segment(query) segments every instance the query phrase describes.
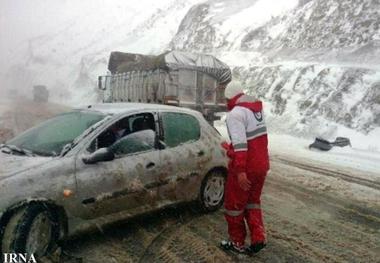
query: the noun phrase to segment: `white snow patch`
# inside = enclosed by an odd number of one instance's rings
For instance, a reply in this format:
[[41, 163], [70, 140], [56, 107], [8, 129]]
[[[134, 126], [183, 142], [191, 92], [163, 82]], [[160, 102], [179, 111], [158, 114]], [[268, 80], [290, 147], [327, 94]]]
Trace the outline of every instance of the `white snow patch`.
[[[313, 142], [313, 138], [307, 139], [286, 135], [273, 133], [269, 133], [269, 148], [271, 155], [276, 155], [283, 156], [287, 158], [315, 161], [320, 164], [333, 167], [337, 169], [360, 171], [357, 175], [359, 177], [380, 182], [380, 142], [378, 142], [378, 138], [380, 138], [380, 127], [366, 136], [357, 133], [348, 129], [340, 135], [347, 136], [351, 139], [352, 147], [342, 147], [344, 148], [335, 147], [331, 150], [327, 152], [318, 151], [309, 149], [308, 146]], [[225, 124], [221, 121], [217, 121], [214, 125], [226, 140], [229, 140], [228, 133]]]
[[234, 44], [234, 48], [238, 49], [242, 38], [250, 31], [262, 25], [267, 22], [274, 17], [281, 15], [287, 11], [292, 9], [298, 4], [298, 0], [279, 1], [273, 0], [260, 0], [250, 7], [244, 9], [240, 12], [229, 18], [224, 21], [222, 25], [219, 29], [221, 35], [225, 35], [227, 36], [226, 40]]
[[282, 22], [281, 22], [276, 25], [270, 28], [269, 32], [268, 33], [270, 37], [274, 39], [275, 38], [281, 34], [283, 32], [284, 32], [287, 26], [286, 23]]

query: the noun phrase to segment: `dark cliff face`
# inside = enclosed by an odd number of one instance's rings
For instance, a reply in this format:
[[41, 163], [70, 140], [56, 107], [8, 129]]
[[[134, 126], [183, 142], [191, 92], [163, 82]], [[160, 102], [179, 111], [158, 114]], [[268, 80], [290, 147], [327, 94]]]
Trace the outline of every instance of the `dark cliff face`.
[[[225, 23], [228, 19], [239, 16], [248, 8], [253, 9], [256, 2], [253, 1], [248, 5], [236, 9], [223, 19], [219, 9], [221, 5], [228, 6], [229, 2], [220, 0], [216, 6], [210, 1], [193, 7], [183, 19], [176, 35], [171, 42], [171, 47], [183, 50], [210, 52], [221, 55], [219, 59], [223, 59], [223, 52], [232, 52], [246, 53], [248, 58], [254, 53], [250, 67], [237, 66], [234, 70], [235, 76], [243, 81], [249, 92], [254, 93], [271, 104], [269, 114], [285, 122], [289, 121], [290, 125], [302, 124], [304, 128], [318, 119], [321, 125], [332, 123], [362, 132], [367, 133], [380, 126], [380, 68], [378, 64], [380, 57], [380, 0], [308, 0], [300, 1], [289, 11], [279, 16], [273, 17], [261, 25], [247, 19], [242, 23]], [[239, 36], [231, 40], [231, 32], [239, 32]]]

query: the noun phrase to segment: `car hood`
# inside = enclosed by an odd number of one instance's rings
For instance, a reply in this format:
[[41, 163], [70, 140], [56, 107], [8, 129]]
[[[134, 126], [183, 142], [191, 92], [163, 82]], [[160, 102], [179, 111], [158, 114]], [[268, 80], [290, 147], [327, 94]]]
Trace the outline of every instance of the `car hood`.
[[34, 167], [39, 166], [52, 160], [54, 158], [50, 157], [38, 157], [20, 156], [7, 154], [0, 151], [0, 180], [16, 174], [30, 169]]

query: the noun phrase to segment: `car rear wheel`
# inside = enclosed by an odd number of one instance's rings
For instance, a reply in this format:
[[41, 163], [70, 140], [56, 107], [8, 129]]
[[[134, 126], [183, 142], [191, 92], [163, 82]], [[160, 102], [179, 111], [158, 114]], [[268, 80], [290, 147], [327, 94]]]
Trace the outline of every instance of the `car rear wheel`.
[[204, 211], [209, 212], [215, 211], [221, 207], [223, 203], [224, 199], [225, 174], [221, 171], [215, 170], [206, 175], [206, 176], [202, 182], [200, 193], [200, 206]]
[[2, 243], [2, 249], [3, 253], [9, 253], [11, 252], [33, 254], [38, 257], [44, 256], [53, 250], [56, 246], [59, 236], [59, 225], [56, 214], [45, 205], [40, 203], [32, 203], [27, 206], [19, 209], [12, 217], [5, 228]]

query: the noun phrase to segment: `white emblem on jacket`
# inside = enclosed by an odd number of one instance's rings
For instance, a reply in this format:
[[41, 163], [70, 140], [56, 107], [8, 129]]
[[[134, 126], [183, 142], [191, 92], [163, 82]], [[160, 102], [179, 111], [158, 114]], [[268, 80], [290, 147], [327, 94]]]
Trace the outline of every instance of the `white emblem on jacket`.
[[[248, 147], [247, 141], [254, 139], [265, 134], [267, 134], [267, 130], [264, 117], [263, 112], [254, 112], [249, 109], [245, 107], [240, 106], [236, 106], [227, 114], [227, 118], [226, 120], [228, 132], [235, 151], [247, 151]], [[236, 102], [253, 102], [252, 97], [244, 95]]]

